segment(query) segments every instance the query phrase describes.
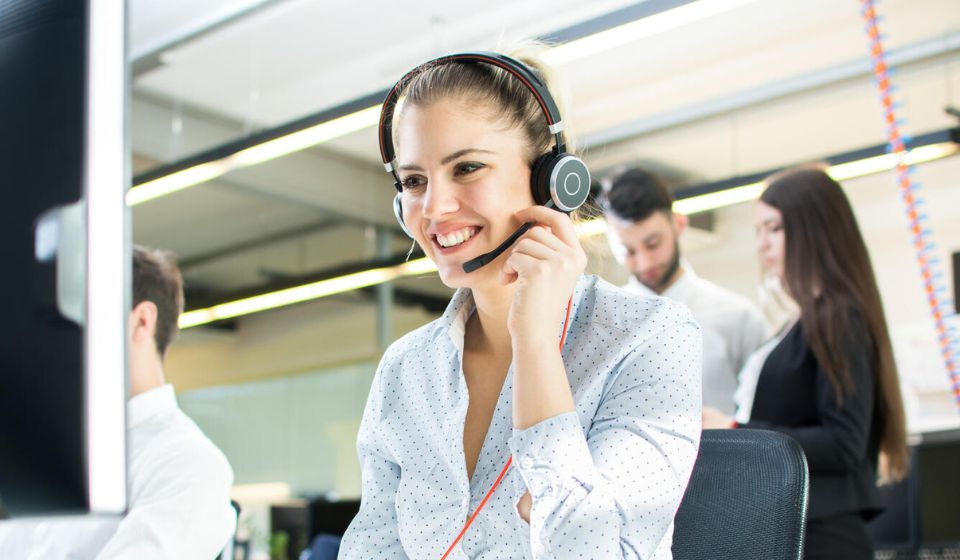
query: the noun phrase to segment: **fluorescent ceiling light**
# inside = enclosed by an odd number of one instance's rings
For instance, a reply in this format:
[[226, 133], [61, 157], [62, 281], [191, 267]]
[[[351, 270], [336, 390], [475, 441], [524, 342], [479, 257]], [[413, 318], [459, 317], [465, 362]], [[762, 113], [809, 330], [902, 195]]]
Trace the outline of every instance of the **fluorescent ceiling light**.
[[236, 162], [238, 167], [253, 165], [284, 156], [374, 125], [379, 121], [381, 107], [377, 105], [276, 138], [241, 151], [229, 158]]
[[[847, 163], [834, 165], [828, 169], [828, 173], [834, 180], [839, 181], [893, 169], [897, 165], [899, 157], [897, 154], [884, 154]], [[916, 147], [904, 153], [904, 163], [908, 165], [915, 165], [938, 159], [952, 155], [958, 151], [958, 145], [952, 142], [946, 142], [937, 144]]]
[[211, 180], [224, 174], [232, 169], [227, 160], [218, 160], [200, 164], [133, 187], [126, 192], [125, 199], [128, 206], [132, 206]]
[[763, 184], [758, 182], [698, 196], [677, 200], [673, 207], [675, 211], [682, 214], [689, 215], [708, 211], [723, 207], [754, 200], [759, 196], [763, 188]]
[[198, 164], [135, 186], [126, 193], [126, 202], [130, 207], [181, 190], [212, 180], [234, 170], [258, 164], [296, 152], [374, 125], [379, 120], [380, 106], [377, 105], [271, 139], [216, 160]]
[[638, 40], [666, 32], [722, 13], [754, 2], [757, 0], [699, 0], [590, 35], [557, 46], [544, 53], [543, 57], [548, 64], [558, 66], [625, 45]]
[[245, 298], [183, 313], [178, 322], [181, 329], [294, 304], [387, 282], [405, 276], [417, 275], [436, 271], [436, 267], [426, 257], [394, 266], [376, 268], [268, 293]]
[[602, 218], [595, 218], [579, 222], [574, 224], [574, 228], [579, 238], [580, 237], [589, 237], [602, 234], [606, 232], [606, 221]]
[[[738, 186], [707, 194], [676, 200], [673, 206], [674, 211], [686, 215], [690, 215], [755, 200], [760, 196], [764, 187], [762, 181]], [[835, 181], [842, 181], [890, 170], [896, 168], [899, 158], [898, 154], [885, 154], [878, 156], [865, 158], [828, 167], [826, 171]], [[960, 149], [956, 143], [950, 142], [915, 147], [904, 154], [904, 162], [908, 165], [915, 165], [943, 158], [956, 154]], [[597, 235], [606, 231], [606, 221], [599, 218], [578, 224], [577, 230], [581, 236]]]

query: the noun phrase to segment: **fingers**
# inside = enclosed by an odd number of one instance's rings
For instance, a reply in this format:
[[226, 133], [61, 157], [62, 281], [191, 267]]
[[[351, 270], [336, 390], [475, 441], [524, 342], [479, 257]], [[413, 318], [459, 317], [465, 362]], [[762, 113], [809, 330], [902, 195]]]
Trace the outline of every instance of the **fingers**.
[[513, 246], [513, 252], [523, 253], [541, 259], [548, 259], [556, 257], [561, 257], [571, 252], [571, 249], [554, 236], [544, 229], [539, 227], [534, 227], [522, 238]]
[[561, 212], [546, 207], [541, 205], [536, 205], [514, 213], [521, 222], [534, 222], [548, 227], [554, 235], [567, 245], [571, 247], [575, 247], [579, 246], [579, 241], [569, 216]]
[[501, 270], [500, 280], [502, 284], [508, 284], [517, 280], [521, 274], [525, 277], [529, 277], [534, 275], [540, 271], [545, 261], [523, 253], [517, 252], [513, 252], [506, 260]]

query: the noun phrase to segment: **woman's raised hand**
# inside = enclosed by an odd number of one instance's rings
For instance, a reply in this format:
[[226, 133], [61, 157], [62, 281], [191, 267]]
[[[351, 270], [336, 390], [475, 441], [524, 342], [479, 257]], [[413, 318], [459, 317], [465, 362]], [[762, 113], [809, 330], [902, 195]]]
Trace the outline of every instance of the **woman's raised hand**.
[[578, 279], [585, 269], [587, 258], [568, 215], [544, 206], [537, 205], [517, 212], [515, 216], [522, 222], [532, 222], [536, 224], [515, 243], [501, 270], [501, 282], [505, 284], [515, 283], [517, 287], [508, 317], [508, 329], [514, 340], [535, 343], [556, 343], [559, 323], [566, 303], [572, 295]]

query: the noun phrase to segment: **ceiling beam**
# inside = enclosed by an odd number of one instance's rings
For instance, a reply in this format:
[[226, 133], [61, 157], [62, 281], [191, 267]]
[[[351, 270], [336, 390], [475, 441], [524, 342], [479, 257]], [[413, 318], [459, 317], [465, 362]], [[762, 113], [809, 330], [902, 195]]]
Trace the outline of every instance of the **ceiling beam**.
[[[764, 85], [683, 107], [677, 110], [639, 119], [596, 132], [582, 135], [580, 144], [585, 148], [614, 144], [663, 130], [718, 116], [790, 96], [818, 90], [846, 81], [874, 77], [869, 57], [862, 57], [831, 67], [774, 81]], [[921, 41], [890, 51], [887, 58], [891, 66], [900, 67], [960, 52], [960, 31], [945, 36]]]
[[179, 268], [184, 271], [204, 265], [214, 261], [272, 244], [298, 238], [304, 236], [317, 233], [344, 225], [344, 221], [336, 219], [328, 219], [284, 230], [263, 236], [259, 236], [187, 258], [179, 259]]
[[[238, 9], [234, 7], [208, 18], [195, 21], [190, 25], [173, 31], [155, 43], [146, 45], [131, 53], [130, 64], [132, 75], [134, 79], [163, 65], [163, 54], [171, 50], [177, 48], [211, 34], [240, 21], [260, 13], [265, 9], [276, 5], [285, 0], [257, 0]], [[149, 3], [155, 0], [144, 0], [141, 4]]]

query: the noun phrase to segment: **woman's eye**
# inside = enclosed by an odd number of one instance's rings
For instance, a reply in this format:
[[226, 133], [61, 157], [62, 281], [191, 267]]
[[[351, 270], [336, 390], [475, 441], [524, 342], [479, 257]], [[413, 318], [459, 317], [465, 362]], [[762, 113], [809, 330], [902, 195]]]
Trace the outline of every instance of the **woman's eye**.
[[479, 163], [473, 162], [463, 162], [458, 164], [455, 168], [455, 175], [466, 175], [474, 172], [485, 166]]
[[425, 181], [423, 177], [417, 175], [413, 175], [402, 179], [401, 185], [405, 189], [413, 189], [424, 185]]

